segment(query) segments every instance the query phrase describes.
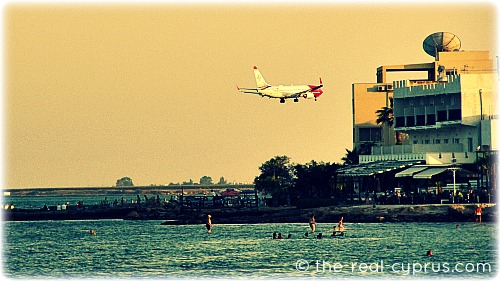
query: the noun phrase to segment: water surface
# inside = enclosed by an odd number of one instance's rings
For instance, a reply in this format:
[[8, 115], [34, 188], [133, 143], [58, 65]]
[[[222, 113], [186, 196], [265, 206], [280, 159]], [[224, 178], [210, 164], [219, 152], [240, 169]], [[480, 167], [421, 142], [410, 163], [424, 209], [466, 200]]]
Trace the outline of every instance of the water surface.
[[[338, 238], [329, 237], [334, 224], [318, 224], [316, 233], [304, 239], [304, 233], [309, 230], [307, 223], [299, 224], [217, 225], [215, 217], [213, 233], [207, 234], [204, 225], [190, 225], [172, 226], [160, 225], [161, 221], [133, 221], [115, 220], [67, 221], [3, 222], [3, 274], [12, 278], [50, 277], [63, 278], [69, 277], [84, 278], [144, 277], [177, 279], [214, 277], [221, 278], [293, 278], [297, 277], [334, 278], [412, 278], [437, 276], [441, 278], [492, 278], [497, 273], [496, 225], [492, 223], [460, 223], [458, 230], [455, 223], [357, 223], [349, 224], [346, 217], [346, 236]], [[292, 233], [292, 239], [275, 240], [271, 239], [273, 231], [281, 232], [284, 237]], [[314, 237], [320, 231], [325, 237], [319, 240]], [[94, 236], [87, 232], [94, 228], [98, 234]], [[425, 255], [428, 249], [433, 251], [432, 258]]]

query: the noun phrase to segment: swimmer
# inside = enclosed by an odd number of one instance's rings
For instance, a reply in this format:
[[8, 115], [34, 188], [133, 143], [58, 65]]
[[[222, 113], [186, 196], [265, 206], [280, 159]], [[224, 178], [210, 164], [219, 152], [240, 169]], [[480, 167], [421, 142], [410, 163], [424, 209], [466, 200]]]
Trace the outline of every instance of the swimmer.
[[209, 213], [207, 216], [206, 229], [207, 227], [207, 233], [211, 233], [212, 229], [211, 215]]
[[343, 236], [344, 234], [344, 232], [342, 231], [337, 231], [336, 226], [334, 226], [332, 235], [330, 236]]
[[322, 239], [322, 233], [320, 233], [317, 235], [317, 239]]
[[273, 235], [273, 239], [277, 239], [277, 232], [274, 232]]
[[308, 232], [305, 232], [304, 237], [307, 238], [308, 238]]
[[430, 257], [430, 256], [434, 255], [432, 253], [432, 250], [429, 250], [426, 255]]
[[287, 239], [291, 239], [292, 235], [293, 234], [288, 234]]
[[91, 228], [89, 233], [92, 235], [96, 235], [96, 231], [92, 229]]
[[459, 225], [458, 224], [454, 227], [457, 229], [459, 229]]
[[311, 230], [314, 234], [315, 231], [316, 225], [315, 217], [314, 214], [312, 214], [309, 221], [309, 225], [311, 229]]
[[282, 234], [280, 233], [278, 233], [278, 235], [277, 239], [283, 239]]

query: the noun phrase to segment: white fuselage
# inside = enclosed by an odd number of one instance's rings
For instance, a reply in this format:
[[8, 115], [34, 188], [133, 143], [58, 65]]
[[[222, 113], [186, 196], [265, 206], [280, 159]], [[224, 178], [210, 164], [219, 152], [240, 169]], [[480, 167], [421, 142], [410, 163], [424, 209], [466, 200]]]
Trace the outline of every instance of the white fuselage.
[[279, 85], [277, 86], [271, 86], [261, 90], [259, 90], [259, 91], [263, 97], [264, 96], [275, 98], [285, 98], [298, 92], [310, 90], [310, 87], [307, 85], [299, 85], [295, 86], [291, 85]]

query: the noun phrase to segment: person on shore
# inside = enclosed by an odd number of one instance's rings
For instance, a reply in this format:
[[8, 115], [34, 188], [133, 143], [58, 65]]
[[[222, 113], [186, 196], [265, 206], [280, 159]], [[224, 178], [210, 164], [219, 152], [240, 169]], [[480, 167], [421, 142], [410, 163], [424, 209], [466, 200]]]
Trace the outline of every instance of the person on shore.
[[309, 225], [311, 229], [312, 233], [316, 232], [315, 231], [316, 225], [315, 217], [314, 214], [312, 214], [309, 221]]
[[207, 216], [206, 229], [207, 227], [207, 233], [211, 233], [212, 229], [212, 225], [211, 216], [209, 213]]
[[477, 222], [481, 223], [482, 221], [482, 209], [479, 204], [478, 206], [477, 204], [477, 206], [474, 212], [475, 214], [475, 222]]

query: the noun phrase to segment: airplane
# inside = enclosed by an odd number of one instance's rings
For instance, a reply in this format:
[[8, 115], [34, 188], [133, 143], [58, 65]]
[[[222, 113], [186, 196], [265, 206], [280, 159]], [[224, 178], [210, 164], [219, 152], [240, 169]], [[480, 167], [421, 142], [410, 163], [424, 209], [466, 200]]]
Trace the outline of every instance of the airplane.
[[257, 85], [257, 88], [241, 88], [237, 85], [238, 91], [245, 93], [252, 94], [256, 94], [262, 96], [260, 97], [278, 98], [280, 99], [280, 103], [285, 103], [285, 100], [289, 98], [293, 98], [294, 102], [298, 102], [300, 97], [307, 99], [313, 99], [313, 97], [316, 102], [317, 98], [324, 92], [320, 88], [324, 87], [323, 86], [321, 78], [320, 79], [320, 85], [296, 85], [298, 86], [290, 85], [285, 85], [273, 86], [267, 83], [258, 69], [254, 65], [254, 72]]

